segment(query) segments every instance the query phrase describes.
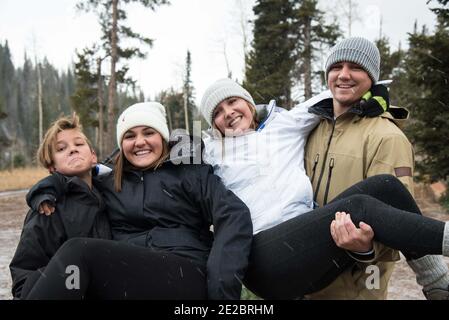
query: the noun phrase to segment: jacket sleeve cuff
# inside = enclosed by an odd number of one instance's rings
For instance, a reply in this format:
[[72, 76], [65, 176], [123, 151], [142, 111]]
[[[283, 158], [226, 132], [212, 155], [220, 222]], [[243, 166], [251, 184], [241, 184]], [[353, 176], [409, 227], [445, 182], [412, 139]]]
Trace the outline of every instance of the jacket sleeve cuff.
[[346, 251], [349, 256], [355, 260], [359, 262], [367, 263], [375, 261], [377, 257], [376, 251], [376, 247], [377, 246], [373, 245], [373, 249], [367, 252], [358, 252]]
[[56, 197], [52, 195], [48, 194], [44, 194], [42, 195], [38, 195], [36, 196], [30, 201], [31, 209], [35, 211], [39, 211], [39, 207], [42, 203], [46, 201], [50, 202], [54, 207], [56, 203]]

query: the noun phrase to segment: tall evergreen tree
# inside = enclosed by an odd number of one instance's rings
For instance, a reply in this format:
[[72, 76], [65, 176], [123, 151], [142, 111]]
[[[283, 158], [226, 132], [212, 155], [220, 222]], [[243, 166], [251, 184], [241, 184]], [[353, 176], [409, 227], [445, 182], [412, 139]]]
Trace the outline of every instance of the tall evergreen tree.
[[97, 82], [98, 84], [97, 74], [92, 71], [94, 68], [93, 64], [95, 60], [94, 58], [95, 50], [93, 49], [86, 48], [81, 52], [77, 52], [77, 61], [75, 62], [76, 90], [70, 98], [72, 108], [79, 116], [86, 133], [90, 140], [99, 143], [96, 140], [95, 130], [98, 126], [98, 116], [97, 118], [98, 109]]
[[23, 67], [17, 70], [18, 100], [18, 117], [17, 121], [20, 125], [21, 130], [19, 133], [24, 145], [22, 153], [27, 164], [33, 163], [34, 153], [39, 142], [38, 140], [37, 115], [37, 105], [36, 84], [37, 82], [35, 70], [31, 61], [25, 53]]
[[193, 122], [194, 120], [193, 115], [195, 106], [194, 95], [194, 91], [193, 84], [191, 78], [191, 71], [192, 65], [191, 54], [188, 49], [186, 56], [186, 61], [184, 77], [183, 86], [183, 97], [184, 115], [185, 117], [183, 126], [189, 133], [193, 127]]
[[294, 50], [295, 46], [294, 39], [292, 39], [292, 21], [294, 18], [294, 1], [288, 0], [258, 0], [253, 8], [255, 16], [254, 27], [254, 37], [248, 59], [245, 74], [244, 86], [247, 88], [257, 102], [266, 102], [271, 99], [277, 99], [279, 105], [289, 108], [293, 105], [291, 94], [292, 82], [291, 78], [295, 63]]
[[184, 100], [184, 93], [175, 91], [172, 87], [159, 93], [156, 98], [158, 102], [159, 101], [166, 107], [167, 119], [168, 125], [171, 132], [177, 129], [185, 129]]
[[8, 110], [13, 108], [8, 108], [11, 104], [13, 97], [14, 72], [15, 70], [11, 57], [8, 41], [6, 41], [4, 46], [0, 46], [0, 114], [2, 114], [2, 117], [6, 117], [8, 114]]
[[379, 79], [383, 80], [384, 79], [392, 79], [395, 75], [395, 71], [401, 64], [402, 60], [404, 57], [404, 53], [399, 46], [398, 50], [392, 51], [389, 41], [387, 37], [383, 36], [375, 41], [375, 43], [379, 51], [381, 59], [380, 72]]
[[328, 49], [334, 45], [341, 33], [339, 26], [335, 23], [326, 23], [324, 12], [318, 9], [318, 0], [304, 0], [300, 1], [295, 1], [295, 13], [293, 25], [293, 39], [295, 39], [296, 47], [295, 57], [298, 64], [297, 72], [295, 72], [295, 80], [301, 80], [304, 87], [304, 95], [305, 99], [309, 99], [314, 95], [313, 86], [313, 80], [316, 79], [318, 90], [321, 90], [324, 77], [321, 65], [315, 66], [315, 62], [321, 58], [322, 51]]
[[[14, 67], [8, 46], [0, 43], [0, 99], [2, 106], [2, 113], [0, 113], [0, 169], [13, 166], [18, 162], [14, 159], [22, 159], [27, 165], [35, 164], [35, 153], [39, 144], [38, 81], [38, 69], [25, 53], [23, 65], [19, 68]], [[74, 96], [75, 82], [72, 70], [62, 71], [57, 70], [45, 57], [39, 64], [41, 76], [42, 94], [42, 127], [43, 131], [58, 117], [62, 114], [70, 114], [72, 109], [69, 97]], [[118, 93], [118, 101], [131, 104], [139, 101], [138, 97], [120, 89]], [[93, 108], [86, 107], [86, 113], [91, 116], [91, 120], [83, 119], [88, 135], [94, 136], [95, 128], [89, 127], [90, 121], [94, 121], [93, 116], [97, 111], [98, 107]], [[87, 101], [80, 101], [81, 105]], [[141, 94], [140, 100], [144, 99]]]
[[439, 7], [434, 7], [430, 9], [437, 15], [437, 16], [441, 23], [443, 27], [445, 27], [449, 26], [449, 0], [428, 0], [427, 3], [433, 5], [438, 3]]
[[420, 174], [433, 180], [449, 178], [449, 146], [448, 142], [449, 132], [449, 95], [449, 54], [449, 18], [446, 14], [448, 9], [448, 1], [438, 1], [444, 5], [438, 13], [438, 23], [435, 33], [431, 35], [427, 34], [424, 28], [422, 33], [415, 32], [409, 36], [410, 47], [406, 61], [407, 79], [411, 86], [411, 91], [409, 98], [414, 120], [408, 129], [418, 155], [417, 167]]
[[126, 25], [127, 15], [124, 6], [130, 3], [138, 3], [147, 8], [154, 10], [157, 6], [170, 3], [166, 0], [83, 0], [78, 4], [78, 8], [88, 11], [93, 11], [97, 13], [102, 28], [103, 36], [103, 46], [110, 58], [110, 75], [108, 89], [108, 102], [107, 133], [105, 138], [106, 152], [112, 151], [115, 147], [115, 118], [118, 110], [117, 103], [117, 83], [132, 83], [131, 79], [127, 78], [126, 73], [129, 69], [125, 64], [120, 70], [118, 67], [120, 60], [128, 60], [135, 57], [144, 58], [145, 54], [138, 46], [132, 47], [125, 47], [123, 43], [125, 39], [137, 40], [149, 46], [152, 46], [152, 40], [132, 31], [132, 29]]
[[8, 42], [6, 41], [4, 46], [0, 45], [0, 151], [0, 162], [11, 162], [12, 156], [13, 158], [11, 147], [13, 145], [15, 138], [10, 125], [13, 120], [13, 115], [11, 115], [16, 107], [14, 90], [15, 72], [9, 48]]

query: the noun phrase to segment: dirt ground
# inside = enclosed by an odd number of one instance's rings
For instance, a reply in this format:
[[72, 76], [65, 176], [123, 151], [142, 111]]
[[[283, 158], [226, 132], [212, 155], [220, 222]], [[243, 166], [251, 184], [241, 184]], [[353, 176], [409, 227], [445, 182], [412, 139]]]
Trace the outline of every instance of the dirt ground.
[[[10, 291], [11, 285], [11, 280], [8, 266], [11, 260], [17, 245], [20, 236], [20, 232], [27, 209], [25, 201], [25, 192], [5, 193], [0, 193], [0, 293], [0, 300], [11, 299], [11, 295]], [[389, 288], [389, 299], [394, 300], [424, 300], [420, 287], [416, 284], [414, 275], [405, 262], [403, 256], [401, 261], [397, 263]], [[441, 214], [442, 210], [440, 206], [419, 191], [417, 195], [417, 200], [424, 214], [438, 219], [448, 221], [449, 219], [449, 214]], [[446, 263], [449, 265], [449, 259], [445, 258]]]

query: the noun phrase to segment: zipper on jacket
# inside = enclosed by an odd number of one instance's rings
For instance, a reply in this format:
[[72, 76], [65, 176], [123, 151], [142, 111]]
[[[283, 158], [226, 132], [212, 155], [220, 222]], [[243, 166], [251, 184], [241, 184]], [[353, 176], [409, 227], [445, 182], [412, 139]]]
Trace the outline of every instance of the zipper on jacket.
[[334, 166], [334, 158], [331, 158], [329, 164], [329, 168], [328, 177], [326, 185], [325, 193], [324, 197], [323, 206], [327, 204], [327, 200], [330, 186], [330, 184], [332, 173]]
[[326, 163], [330, 146], [335, 128], [336, 123], [336, 119], [332, 119], [332, 128], [330, 136], [328, 142], [326, 151], [324, 155], [323, 165], [322, 166], [319, 178], [317, 184], [314, 194], [314, 200], [316, 203], [316, 201], [320, 187], [321, 182], [323, 177]]
[[314, 164], [313, 166], [311, 179], [310, 179], [313, 186], [313, 183], [316, 171], [316, 168], [319, 161], [319, 153], [317, 153], [314, 160]]

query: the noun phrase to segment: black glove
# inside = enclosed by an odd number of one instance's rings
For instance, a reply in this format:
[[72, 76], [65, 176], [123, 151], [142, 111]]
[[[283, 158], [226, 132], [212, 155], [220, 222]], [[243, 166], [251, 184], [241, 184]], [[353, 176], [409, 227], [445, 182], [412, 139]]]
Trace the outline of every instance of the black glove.
[[390, 105], [389, 102], [389, 93], [387, 87], [383, 85], [379, 84], [377, 85], [373, 85], [369, 91], [363, 95], [362, 99], [360, 102], [360, 106], [362, 113], [360, 115], [370, 117], [375, 117], [380, 115], [388, 110]]

